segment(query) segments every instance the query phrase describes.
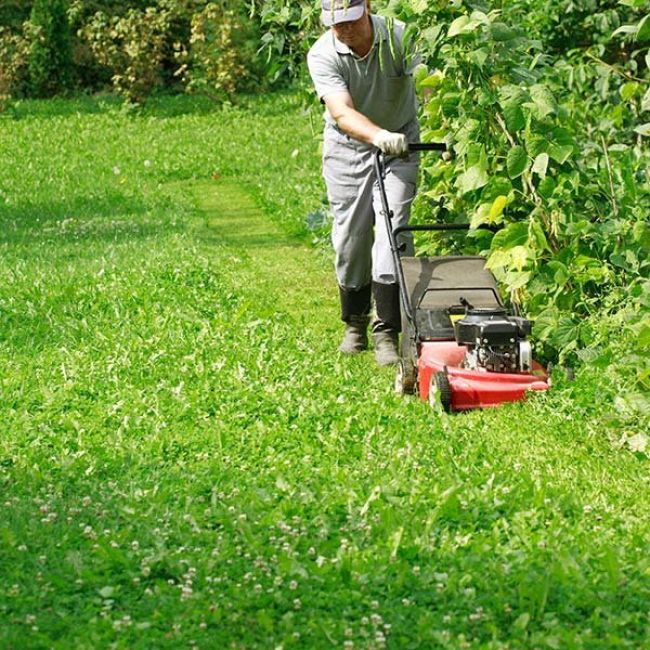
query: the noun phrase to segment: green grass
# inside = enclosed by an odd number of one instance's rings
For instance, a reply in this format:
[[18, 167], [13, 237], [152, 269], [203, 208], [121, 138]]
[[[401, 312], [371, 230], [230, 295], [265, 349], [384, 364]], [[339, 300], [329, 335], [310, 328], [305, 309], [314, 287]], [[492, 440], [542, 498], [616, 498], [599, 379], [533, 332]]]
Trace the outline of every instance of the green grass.
[[329, 255], [310, 247], [301, 223], [323, 203], [317, 142], [292, 96], [273, 96], [221, 112], [198, 100], [162, 98], [141, 114], [127, 114], [108, 99], [23, 103], [0, 121], [0, 559], [0, 648], [276, 648], [641, 648], [650, 645], [649, 485], [647, 456], [611, 443], [635, 432], [633, 421], [616, 419], [611, 382], [586, 366], [573, 384], [558, 376], [550, 394], [493, 411], [441, 418], [420, 402], [392, 395], [392, 370], [376, 368], [371, 353], [350, 359], [336, 355], [340, 327]]

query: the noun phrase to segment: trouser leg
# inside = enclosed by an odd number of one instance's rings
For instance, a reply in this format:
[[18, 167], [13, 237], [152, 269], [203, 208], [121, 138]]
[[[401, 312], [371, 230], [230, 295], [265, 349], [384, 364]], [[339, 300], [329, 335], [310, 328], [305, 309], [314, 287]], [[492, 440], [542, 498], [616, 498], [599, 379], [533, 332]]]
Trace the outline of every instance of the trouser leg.
[[385, 331], [390, 331], [398, 333], [401, 331], [401, 310], [398, 284], [394, 283], [387, 284], [372, 282], [372, 289], [375, 305], [375, 311], [376, 317], [373, 323], [372, 329], [373, 333]]
[[326, 129], [324, 138], [323, 171], [331, 211], [333, 216], [332, 233], [332, 242], [335, 254], [335, 269], [339, 286], [349, 290], [359, 290], [370, 285], [372, 274], [372, 255], [374, 219], [372, 194], [373, 190], [372, 157], [370, 148], [359, 143], [331, 129]]
[[354, 354], [366, 350], [368, 346], [368, 337], [367, 333], [371, 300], [371, 287], [369, 285], [358, 290], [352, 290], [339, 287], [341, 307], [341, 318], [346, 324], [342, 342], [339, 349], [344, 354]]
[[339, 287], [339, 291], [341, 308], [341, 321], [348, 323], [361, 317], [368, 320], [370, 311], [371, 301], [371, 287], [368, 285], [357, 290]]
[[[417, 154], [412, 154], [406, 159], [393, 158], [388, 161], [384, 183], [389, 207], [392, 213], [391, 225], [392, 229], [409, 224], [411, 205], [415, 196], [418, 167], [418, 161]], [[384, 284], [396, 284], [397, 279], [384, 216], [383, 217], [378, 185], [376, 183], [373, 192], [373, 203], [376, 216], [375, 236], [372, 252], [372, 278], [373, 282]], [[401, 249], [401, 255], [413, 256], [413, 241], [411, 233], [399, 233], [397, 242]]]
[[335, 266], [341, 305], [341, 319], [346, 323], [343, 340], [339, 348], [342, 353], [353, 354], [368, 348], [367, 332], [371, 301], [371, 278], [373, 227], [372, 196], [372, 175], [368, 173], [369, 149], [334, 131], [326, 129], [324, 145], [323, 170], [330, 206], [333, 216], [332, 241], [335, 253]]

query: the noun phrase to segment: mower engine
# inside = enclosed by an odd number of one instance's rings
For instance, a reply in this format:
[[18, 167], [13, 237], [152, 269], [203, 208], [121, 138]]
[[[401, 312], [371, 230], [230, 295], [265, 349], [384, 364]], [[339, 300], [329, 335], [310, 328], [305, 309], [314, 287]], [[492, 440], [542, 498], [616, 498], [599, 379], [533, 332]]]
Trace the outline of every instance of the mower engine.
[[455, 323], [455, 337], [458, 344], [468, 347], [462, 367], [473, 370], [483, 369], [494, 372], [509, 373], [530, 371], [532, 367], [532, 352], [530, 343], [526, 339], [531, 331], [531, 322], [519, 316], [508, 316], [504, 308], [475, 308], [463, 300], [466, 310], [464, 317]]

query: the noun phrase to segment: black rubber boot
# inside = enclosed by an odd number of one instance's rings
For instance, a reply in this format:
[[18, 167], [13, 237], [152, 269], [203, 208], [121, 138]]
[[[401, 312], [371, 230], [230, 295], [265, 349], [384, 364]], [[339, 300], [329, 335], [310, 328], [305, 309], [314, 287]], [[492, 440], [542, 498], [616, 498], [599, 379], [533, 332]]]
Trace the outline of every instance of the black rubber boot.
[[368, 344], [367, 327], [368, 329], [371, 297], [371, 287], [369, 285], [358, 290], [348, 289], [339, 286], [341, 307], [341, 318], [346, 324], [343, 340], [338, 350], [345, 354], [355, 354], [367, 350]]
[[401, 314], [398, 284], [385, 284], [373, 282], [372, 287], [375, 302], [376, 318], [373, 323], [372, 329], [375, 346], [375, 355], [378, 365], [390, 365], [399, 363], [398, 340], [401, 329]]

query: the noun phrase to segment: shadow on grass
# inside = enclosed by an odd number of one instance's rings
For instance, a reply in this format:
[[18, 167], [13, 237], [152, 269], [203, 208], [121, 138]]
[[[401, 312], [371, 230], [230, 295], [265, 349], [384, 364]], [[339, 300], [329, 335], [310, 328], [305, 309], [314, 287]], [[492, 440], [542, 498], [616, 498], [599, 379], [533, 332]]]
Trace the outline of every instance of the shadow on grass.
[[7, 110], [0, 115], [0, 120], [45, 119], [53, 117], [67, 117], [79, 114], [98, 114], [119, 112], [137, 117], [170, 118], [186, 115], [205, 115], [213, 113], [217, 114], [225, 110], [237, 110], [260, 113], [267, 117], [284, 115], [303, 105], [304, 101], [294, 90], [289, 89], [285, 91], [265, 94], [242, 94], [234, 97], [232, 102], [220, 103], [202, 95], [160, 93], [152, 96], [142, 105], [128, 104], [123, 98], [111, 93], [100, 93], [92, 95], [78, 95], [71, 97], [57, 97], [45, 100], [29, 99], [17, 100], [9, 104]]
[[40, 202], [26, 200], [11, 206], [0, 205], [0, 244], [19, 245], [40, 242], [52, 242], [62, 244], [97, 241], [111, 241], [149, 238], [164, 232], [178, 232], [184, 227], [181, 221], [171, 221], [163, 215], [152, 212], [152, 206], [140, 200], [115, 192], [111, 192], [94, 197], [75, 197], [67, 201], [55, 201]]
[[67, 117], [79, 114], [96, 114], [121, 112], [136, 117], [170, 118], [185, 115], [204, 115], [222, 110], [222, 106], [204, 96], [193, 96], [182, 94], [173, 95], [163, 94], [153, 96], [143, 105], [130, 105], [117, 95], [111, 94], [98, 94], [94, 95], [80, 95], [69, 98], [54, 98], [46, 100], [17, 100], [11, 104], [2, 118], [15, 120], [30, 119], [45, 119], [53, 117]]

